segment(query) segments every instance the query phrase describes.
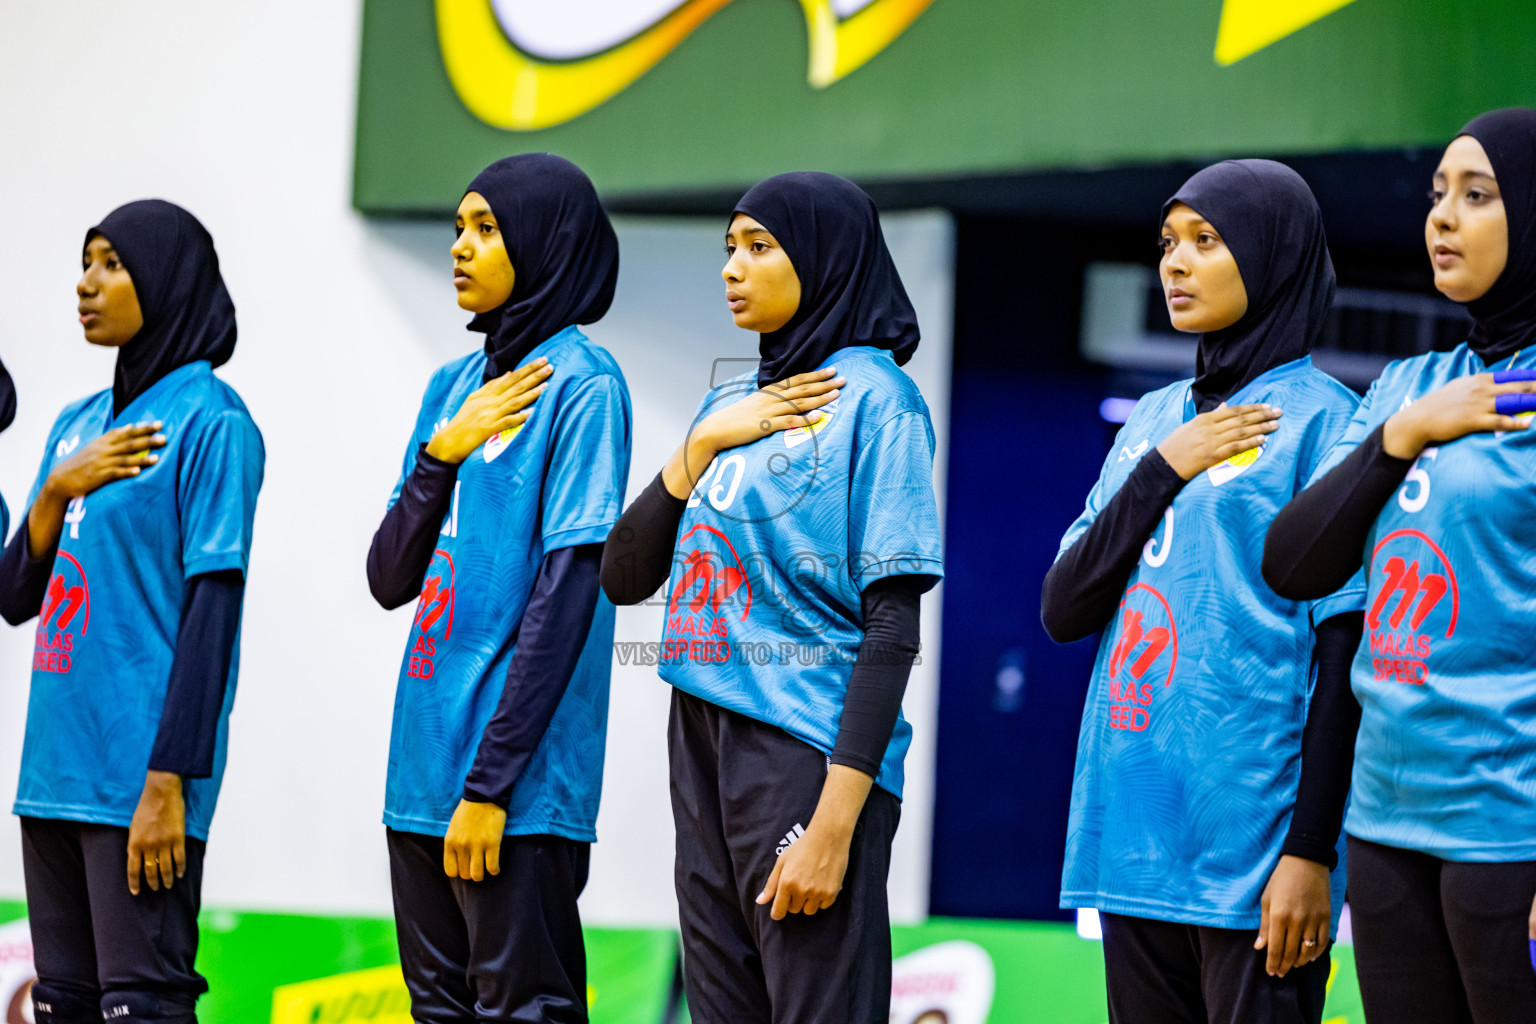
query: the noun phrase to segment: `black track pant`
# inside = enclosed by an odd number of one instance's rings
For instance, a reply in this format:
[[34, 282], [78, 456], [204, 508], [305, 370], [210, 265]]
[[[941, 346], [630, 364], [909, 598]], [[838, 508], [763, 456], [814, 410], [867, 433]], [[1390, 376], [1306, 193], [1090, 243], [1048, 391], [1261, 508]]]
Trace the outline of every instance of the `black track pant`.
[[477, 882], [447, 877], [443, 865], [443, 840], [439, 837], [387, 830], [399, 948], [414, 1020], [423, 1024], [469, 1024], [473, 1022], [525, 1022], [531, 1024], [584, 1024], [588, 1021], [586, 959], [577, 899], [587, 880], [591, 844], [548, 835], [504, 837], [500, 853], [500, 874]]
[[1444, 861], [1429, 855], [1368, 842], [1351, 836], [1348, 840], [1349, 891], [1358, 978], [1367, 1020], [1372, 1024], [1525, 1024], [1536, 1021], [1536, 975], [1529, 956], [1528, 921], [1536, 891], [1536, 862], [1476, 863]]
[[205, 843], [189, 838], [186, 842], [186, 872], [170, 890], [153, 891], [143, 884], [139, 896], [131, 895], [127, 880], [127, 828], [24, 817], [21, 822], [26, 893], [37, 977], [33, 995], [37, 1024], [135, 1024], [195, 1024], [195, 1002], [208, 986], [194, 968], [198, 939], [197, 923]]
[[815, 811], [829, 768], [825, 754], [778, 729], [674, 690], [669, 731], [672, 800], [677, 833], [676, 882], [684, 951], [684, 981], [691, 1019], [697, 1024], [888, 1024], [892, 952], [886, 887], [891, 845], [899, 817], [900, 801], [879, 787], [872, 788], [854, 833], [843, 888], [834, 905], [813, 915], [791, 914], [780, 922], [770, 919], [771, 906], [755, 904], [782, 850], [798, 838]]
[[1258, 929], [1229, 929], [1180, 924], [1101, 912], [1110, 1024], [1318, 1024], [1323, 1014], [1330, 959], [1327, 954], [1279, 979], [1266, 974], [1267, 952], [1253, 949]]

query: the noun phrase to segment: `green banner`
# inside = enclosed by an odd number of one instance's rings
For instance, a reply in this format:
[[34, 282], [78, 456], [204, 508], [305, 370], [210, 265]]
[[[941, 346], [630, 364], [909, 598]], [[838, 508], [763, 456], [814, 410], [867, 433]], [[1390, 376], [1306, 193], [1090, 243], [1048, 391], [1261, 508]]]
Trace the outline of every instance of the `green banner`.
[[[409, 1024], [409, 1000], [400, 977], [394, 923], [388, 918], [307, 916], [210, 910], [203, 913], [197, 966], [211, 988], [198, 1002], [198, 1019], [206, 1024]], [[670, 989], [678, 938], [673, 930], [588, 928], [585, 933], [593, 1024], [660, 1024]], [[0, 902], [0, 922], [13, 922], [0, 930], [0, 1012], [19, 993], [6, 989], [13, 975], [18, 985], [30, 980], [30, 973], [7, 973], [6, 952], [21, 947], [21, 941], [7, 943], [6, 929], [20, 926], [25, 904]]]
[[[283, 915], [212, 910], [203, 914], [198, 966], [211, 986], [197, 1007], [200, 1021], [209, 1024], [410, 1024], [408, 999], [399, 971], [393, 924], [389, 919]], [[1063, 924], [935, 919], [923, 925], [893, 929], [893, 1024], [1106, 1024], [1102, 947]], [[586, 929], [592, 1024], [684, 1024], [686, 1009], [673, 1021], [665, 1020], [678, 948], [677, 933], [663, 929]], [[20, 903], [0, 903], [0, 950], [0, 1010], [24, 997], [30, 974], [30, 951], [21, 920], [26, 908]], [[1364, 1024], [1350, 948], [1335, 948], [1324, 1024]]]
[[[611, 13], [588, 24], [529, 21], [526, 4], [477, 0], [366, 0], [360, 73], [354, 203], [372, 213], [435, 213], [451, 209], [472, 175], [491, 160], [519, 151], [552, 150], [581, 163], [608, 198], [742, 187], [779, 170], [819, 168], [867, 180], [908, 180], [1236, 154], [1286, 154], [1440, 144], [1471, 115], [1496, 106], [1536, 103], [1536, 5], [1527, 0], [1082, 0], [1071, 3], [917, 0], [635, 0], [646, 11], [672, 11], [651, 23], [631, 25]], [[545, 4], [554, 11], [624, 10], [625, 3]], [[515, 39], [520, 9], [531, 42]]]
[[[1050, 923], [934, 919], [923, 926], [893, 929], [895, 960], [891, 1024], [1107, 1024], [1105, 977], [1101, 943], [1080, 938], [1072, 926]], [[1332, 952], [1332, 971], [1322, 1024], [1366, 1024], [1355, 979], [1352, 948], [1336, 947]]]

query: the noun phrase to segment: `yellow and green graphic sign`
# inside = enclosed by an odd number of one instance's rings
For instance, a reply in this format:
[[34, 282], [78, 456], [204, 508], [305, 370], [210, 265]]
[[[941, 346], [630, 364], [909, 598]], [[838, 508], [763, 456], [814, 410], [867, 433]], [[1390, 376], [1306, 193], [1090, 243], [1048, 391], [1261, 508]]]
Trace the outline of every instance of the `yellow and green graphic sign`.
[[[666, 57], [704, 21], [734, 0], [570, 0], [558, 4], [488, 0], [436, 0], [437, 29], [445, 67], [459, 99], [483, 122], [500, 128], [525, 131], [551, 127], [578, 117], [618, 94]], [[829, 87], [879, 54], [926, 9], [933, 0], [798, 0], [808, 27], [808, 81], [813, 88]], [[1231, 64], [1307, 26], [1354, 0], [1224, 0], [1214, 56], [1220, 64]]]
[[[490, 0], [436, 0], [437, 28], [445, 66], [459, 98], [481, 121], [504, 129], [527, 130], [551, 127], [581, 115], [618, 94], [663, 59], [708, 18], [734, 0], [567, 0], [561, 3], [520, 4]], [[880, 52], [933, 1], [925, 0], [800, 0], [809, 31], [809, 83], [822, 89], [855, 70]]]
[[[388, 919], [240, 913], [214, 909], [203, 913], [197, 969], [209, 979], [210, 991], [198, 1003], [199, 1020], [217, 1024], [410, 1024], [409, 999], [398, 963], [393, 924]], [[937, 919], [926, 924], [893, 928], [892, 1024], [1012, 1024], [1044, 1020], [1055, 1024], [1105, 1024], [1106, 1004], [1100, 943], [1080, 938], [1070, 924]], [[687, 1008], [676, 1004], [677, 935], [673, 930], [587, 928], [585, 934], [592, 1024], [688, 1024]], [[0, 902], [0, 979], [0, 991], [12, 1013], [0, 1020], [25, 1024], [31, 977], [31, 945], [22, 904]], [[1354, 974], [1352, 949], [1335, 947], [1324, 1024], [1365, 1024]]]
[[271, 1024], [412, 1024], [409, 996], [399, 966], [389, 966], [351, 972], [331, 977], [280, 986], [274, 990]]
[[1332, 13], [1355, 0], [1224, 0], [1215, 51], [1215, 60], [1222, 65], [1232, 64]]
[[606, 197], [729, 196], [772, 173], [820, 168], [867, 182], [928, 180], [1134, 163], [1438, 146], [1478, 112], [1502, 106], [1536, 104], [1536, 3], [1526, 0], [1082, 0], [1066, 3], [984, 0], [396, 0], [365, 0], [353, 201], [367, 213], [449, 212], [477, 170], [510, 152], [555, 151], [583, 165]]

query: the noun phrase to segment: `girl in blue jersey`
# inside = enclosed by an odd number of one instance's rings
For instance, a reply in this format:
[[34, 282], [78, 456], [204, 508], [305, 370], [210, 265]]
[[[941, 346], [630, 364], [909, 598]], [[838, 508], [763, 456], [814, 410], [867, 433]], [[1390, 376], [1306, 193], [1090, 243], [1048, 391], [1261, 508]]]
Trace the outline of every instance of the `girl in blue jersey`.
[[1530, 654], [1536, 627], [1536, 555], [1529, 540], [1536, 514], [1536, 433], [1528, 430], [1536, 392], [1536, 110], [1510, 109], [1476, 117], [1448, 146], [1434, 175], [1425, 235], [1437, 290], [1466, 307], [1475, 321], [1468, 341], [1448, 352], [1432, 352], [1390, 364], [1370, 389], [1346, 432], [1301, 494], [1276, 518], [1267, 543], [1263, 572], [1278, 592], [1300, 600], [1315, 596], [1363, 567], [1369, 584], [1365, 639], [1353, 664], [1352, 685], [1362, 707], [1348, 820], [1350, 897], [1362, 1000], [1368, 1019], [1386, 1024], [1528, 1022], [1536, 1012], [1536, 981], [1525, 942], [1536, 889], [1536, 662]]
[[93, 1020], [193, 1023], [196, 999], [208, 987], [194, 967], [204, 849], [221, 781], [238, 664], [239, 624], [256, 500], [265, 468], [262, 438], [238, 395], [212, 373], [235, 349], [236, 319], [210, 235], [190, 213], [169, 203], [151, 199], [119, 207], [86, 235], [78, 297], [87, 342], [118, 349], [113, 386], [65, 407], [53, 426], [22, 523], [0, 558], [0, 612], [12, 625], [39, 618], [18, 797], [29, 916], [38, 978], [32, 993], [38, 1024], [80, 1024]]
[[749, 191], [736, 206], [726, 233], [725, 297], [737, 326], [760, 333], [761, 366], [708, 391], [686, 440], [612, 531], [603, 558], [603, 586], [615, 603], [638, 603], [667, 581], [660, 675], [673, 686], [669, 744], [686, 991], [693, 1019], [712, 1022], [829, 1021], [883, 1024], [889, 1016], [891, 953], [886, 884], [911, 729], [900, 717], [901, 700], [919, 637], [919, 597], [942, 576], [941, 538], [932, 483], [933, 434], [923, 397], [901, 369], [920, 340], [915, 316], [885, 245], [873, 202], [852, 183], [829, 174], [795, 173], [769, 179]]
[[618, 272], [618, 241], [589, 179], [570, 162], [544, 153], [498, 160], [474, 179], [459, 204], [453, 256], [458, 305], [475, 314], [468, 329], [486, 336], [483, 347], [440, 368], [428, 384], [390, 505], [370, 550], [367, 569], [371, 591], [386, 609], [417, 601], [399, 674], [384, 812], [401, 957], [414, 1020], [431, 1024], [466, 1021], [587, 1021], [585, 951], [577, 902], [586, 880], [601, 787], [614, 610], [599, 594], [600, 545], [622, 508], [630, 446], [630, 404], [625, 381], [615, 361], [575, 326], [600, 320], [611, 304]]
[[1083, 514], [1067, 533], [1042, 591], [1042, 620], [1051, 637], [1062, 643], [1103, 631], [1080, 732], [1062, 889], [1063, 908], [1096, 908], [1101, 916], [1112, 1023], [1318, 1024], [1330, 965], [1326, 951], [1342, 900], [1342, 872], [1333, 870], [1347, 784], [1332, 738], [1352, 724], [1342, 681], [1359, 636], [1359, 591], [1346, 588], [1310, 605], [1278, 597], [1260, 579], [1259, 554], [1266, 523], [1297, 490], [1342, 431], [1358, 400], [1350, 391], [1312, 366], [1309, 356], [1332, 300], [1335, 282], [1317, 203], [1298, 174], [1270, 160], [1219, 163], [1196, 174], [1166, 203], [1162, 212], [1160, 273], [1173, 326], [1199, 335], [1197, 376], [1143, 396], [1117, 437]]

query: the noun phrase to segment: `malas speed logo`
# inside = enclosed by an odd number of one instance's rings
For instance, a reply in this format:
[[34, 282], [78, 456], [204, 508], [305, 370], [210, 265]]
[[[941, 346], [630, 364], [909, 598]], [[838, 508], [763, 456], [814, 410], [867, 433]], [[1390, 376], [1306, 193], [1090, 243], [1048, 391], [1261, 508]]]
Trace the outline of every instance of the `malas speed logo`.
[[[661, 657], [667, 661], [687, 660], [720, 663], [731, 660], [731, 650], [728, 634], [728, 613], [740, 607], [738, 621], [746, 621], [752, 607], [752, 587], [745, 568], [728, 538], [721, 531], [701, 523], [688, 530], [678, 541], [678, 551], [687, 550], [668, 601]], [[688, 548], [690, 538], [696, 546]]]
[[1178, 657], [1178, 632], [1169, 604], [1162, 594], [1148, 584], [1138, 583], [1129, 588], [1121, 603], [1117, 637], [1109, 661], [1110, 727], [1139, 733], [1150, 726], [1152, 704], [1159, 688], [1171, 684]]
[[90, 618], [90, 598], [88, 580], [80, 563], [70, 553], [59, 551], [55, 563], [55, 571], [49, 583], [39, 616], [34, 655], [34, 671], [65, 673], [70, 671], [77, 638], [85, 636]]
[[1398, 529], [1386, 535], [1372, 551], [1369, 582], [1373, 594], [1366, 618], [1374, 679], [1421, 686], [1426, 682], [1435, 642], [1453, 638], [1459, 615], [1459, 589], [1454, 569], [1443, 550], [1423, 532], [1413, 529]]
[[436, 549], [427, 571], [413, 621], [414, 641], [408, 656], [407, 675], [412, 678], [429, 679], [433, 673], [438, 641], [451, 639], [455, 606], [455, 570], [451, 555], [443, 549]]

